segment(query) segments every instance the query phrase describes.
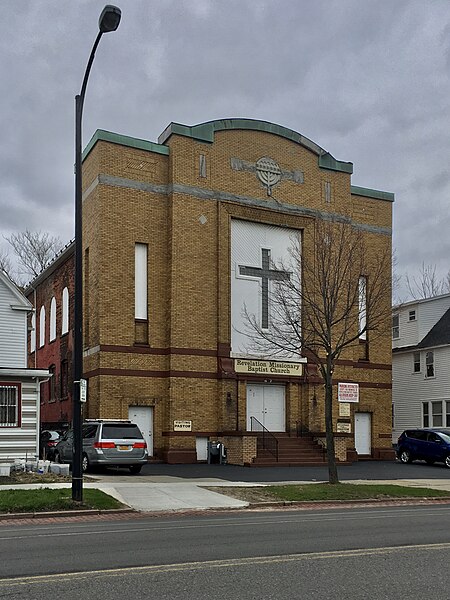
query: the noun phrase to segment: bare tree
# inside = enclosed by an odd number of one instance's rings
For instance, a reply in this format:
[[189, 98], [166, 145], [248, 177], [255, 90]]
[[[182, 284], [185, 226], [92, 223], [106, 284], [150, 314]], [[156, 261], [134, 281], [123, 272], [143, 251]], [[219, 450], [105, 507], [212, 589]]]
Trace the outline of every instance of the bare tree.
[[423, 262], [418, 276], [409, 277], [409, 275], [406, 275], [406, 282], [408, 291], [414, 300], [429, 298], [450, 292], [450, 269], [445, 278], [439, 278], [436, 272], [436, 265], [426, 265]]
[[290, 275], [273, 283], [270, 293], [270, 328], [263, 329], [255, 315], [249, 313], [244, 306], [245, 333], [249, 338], [248, 350], [259, 355], [274, 358], [307, 356], [309, 361], [315, 363], [324, 383], [325, 399], [325, 422], [329, 483], [338, 483], [333, 427], [333, 379], [336, 362], [347, 347], [366, 347], [370, 335], [371, 343], [376, 337], [389, 331], [391, 310], [391, 291], [390, 287], [391, 255], [390, 249], [385, 255], [376, 254], [368, 248], [362, 232], [345, 223], [334, 221], [316, 221], [313, 239], [293, 238], [288, 260], [272, 267]]
[[13, 267], [13, 262], [10, 257], [6, 252], [0, 252], [0, 269], [8, 275], [17, 285], [22, 286], [28, 281], [40, 274], [63, 248], [63, 244], [59, 238], [52, 236], [46, 232], [33, 232], [27, 229], [23, 232], [15, 233], [10, 236], [4, 236], [4, 239], [8, 241], [14, 253], [17, 264], [16, 268]]

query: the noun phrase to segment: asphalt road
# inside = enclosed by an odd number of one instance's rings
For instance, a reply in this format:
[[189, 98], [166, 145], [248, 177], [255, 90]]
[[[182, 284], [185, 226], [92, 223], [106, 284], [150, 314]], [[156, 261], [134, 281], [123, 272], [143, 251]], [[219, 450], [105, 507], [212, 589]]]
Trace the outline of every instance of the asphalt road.
[[[150, 464], [144, 466], [139, 477], [171, 477], [185, 479], [217, 478], [229, 481], [258, 482], [303, 481], [328, 480], [328, 471], [326, 466], [304, 467], [267, 467], [253, 468], [227, 465], [190, 464], [186, 465]], [[441, 464], [429, 465], [420, 461], [410, 464], [402, 464], [397, 461], [360, 461], [347, 466], [337, 467], [341, 481], [359, 479], [375, 480], [400, 479], [450, 479], [450, 469]], [[116, 472], [121, 475], [136, 479], [136, 475], [131, 475], [126, 469], [120, 469]], [[109, 468], [108, 473], [113, 474], [114, 470]]]
[[373, 600], [400, 597], [423, 597], [432, 591], [434, 597], [448, 598], [448, 562], [450, 558], [450, 506], [435, 505], [304, 511], [291, 510], [208, 514], [168, 518], [145, 518], [119, 522], [61, 523], [46, 525], [0, 526], [0, 597], [33, 599], [61, 596], [65, 599], [120, 598], [135, 600], [145, 598], [196, 599], [305, 598], [312, 599], [369, 598]]

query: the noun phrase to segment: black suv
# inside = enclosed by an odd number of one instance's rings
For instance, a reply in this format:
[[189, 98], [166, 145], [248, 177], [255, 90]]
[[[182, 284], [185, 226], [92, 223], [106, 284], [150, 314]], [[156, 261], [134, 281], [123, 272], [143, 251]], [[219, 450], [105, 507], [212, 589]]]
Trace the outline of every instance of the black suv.
[[[84, 473], [92, 467], [99, 466], [106, 466], [128, 467], [131, 473], [139, 473], [143, 465], [147, 463], [148, 454], [146, 443], [138, 426], [130, 421], [120, 420], [91, 419], [84, 422], [82, 428], [83, 443], [82, 456], [82, 469]], [[54, 451], [54, 458], [56, 462], [65, 463], [71, 463], [73, 458], [73, 430], [69, 430], [57, 444]]]
[[402, 463], [409, 463], [415, 460], [423, 460], [430, 465], [436, 462], [441, 462], [450, 468], [450, 429], [431, 428], [433, 429], [409, 429], [404, 431], [398, 439], [397, 456]]

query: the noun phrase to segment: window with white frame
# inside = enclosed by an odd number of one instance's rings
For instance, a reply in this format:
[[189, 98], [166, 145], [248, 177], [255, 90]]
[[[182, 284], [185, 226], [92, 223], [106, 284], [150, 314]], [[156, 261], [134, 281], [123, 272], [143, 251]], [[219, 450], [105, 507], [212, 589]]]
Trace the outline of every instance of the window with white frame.
[[34, 311], [31, 317], [31, 322], [30, 343], [30, 352], [35, 352], [36, 348], [36, 315]]
[[392, 337], [393, 339], [397, 339], [400, 337], [399, 332], [399, 315], [397, 314], [392, 316]]
[[421, 369], [421, 353], [419, 352], [414, 352], [413, 355], [413, 372], [416, 373], [420, 373]]
[[147, 273], [148, 248], [147, 244], [137, 243], [135, 245], [135, 319], [147, 320], [147, 284], [148, 286]]
[[450, 401], [445, 400], [443, 401], [428, 401], [422, 402], [422, 419], [423, 427], [450, 427]]
[[52, 297], [50, 307], [50, 330], [49, 341], [52, 341], [56, 339], [56, 301], [55, 297]]
[[40, 310], [39, 334], [39, 346], [41, 347], [45, 345], [45, 329], [46, 321], [45, 308], [43, 305]]
[[443, 425], [443, 419], [442, 402], [440, 401], [434, 401], [432, 402], [431, 402], [432, 424], [433, 427], [438, 427]]
[[367, 340], [367, 304], [366, 300], [367, 282], [367, 278], [364, 276], [360, 276], [359, 279], [359, 340]]
[[16, 427], [20, 426], [20, 384], [6, 384], [0, 383], [0, 427]]
[[63, 335], [69, 332], [69, 296], [68, 287], [64, 287], [62, 294], [62, 310], [61, 333]]
[[428, 351], [430, 352], [426, 352], [426, 378], [432, 378], [435, 376], [434, 357], [434, 352], [432, 351]]
[[415, 321], [416, 319], [416, 310], [410, 310], [409, 313], [409, 317], [408, 315], [409, 321]]

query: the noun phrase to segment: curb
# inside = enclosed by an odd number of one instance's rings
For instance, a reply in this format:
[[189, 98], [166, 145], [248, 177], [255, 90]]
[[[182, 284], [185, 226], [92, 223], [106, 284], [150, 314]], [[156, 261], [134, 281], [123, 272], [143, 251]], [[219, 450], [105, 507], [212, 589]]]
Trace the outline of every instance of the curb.
[[318, 500], [288, 501], [250, 502], [248, 508], [281, 507], [306, 507], [318, 507], [353, 506], [382, 505], [391, 504], [395, 505], [402, 504], [408, 505], [421, 504], [450, 504], [450, 497], [445, 497], [440, 496], [436, 497], [405, 497], [391, 498], [369, 499], [339, 500]]
[[136, 513], [135, 509], [129, 508], [122, 509], [78, 509], [54, 512], [42, 512], [0, 513], [0, 521], [8, 520], [15, 519], [13, 520], [28, 519], [51, 518], [77, 516], [104, 515], [110, 515]]

